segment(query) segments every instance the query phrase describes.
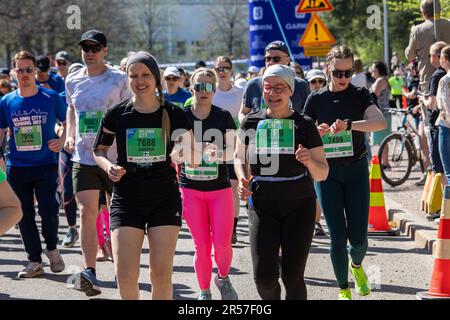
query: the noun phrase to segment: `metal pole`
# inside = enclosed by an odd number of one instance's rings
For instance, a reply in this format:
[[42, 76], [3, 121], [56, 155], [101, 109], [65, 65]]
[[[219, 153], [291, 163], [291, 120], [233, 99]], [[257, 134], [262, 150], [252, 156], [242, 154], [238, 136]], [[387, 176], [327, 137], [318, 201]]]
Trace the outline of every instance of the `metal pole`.
[[434, 15], [433, 19], [434, 31], [434, 42], [437, 42], [438, 40], [438, 28], [437, 23], [440, 18], [439, 13], [437, 13], [437, 0], [433, 0], [433, 9]]
[[291, 50], [290, 45], [287, 38], [286, 37], [284, 30], [281, 23], [274, 5], [272, 0], [269, 0], [269, 2], [271, 6], [273, 12], [277, 23], [284, 41], [288, 49], [290, 57], [292, 62], [295, 62], [295, 60]]
[[385, 62], [389, 69], [390, 69], [389, 52], [389, 44], [388, 25], [388, 12], [387, 1], [385, 0], [383, 0], [384, 14], [384, 58]]

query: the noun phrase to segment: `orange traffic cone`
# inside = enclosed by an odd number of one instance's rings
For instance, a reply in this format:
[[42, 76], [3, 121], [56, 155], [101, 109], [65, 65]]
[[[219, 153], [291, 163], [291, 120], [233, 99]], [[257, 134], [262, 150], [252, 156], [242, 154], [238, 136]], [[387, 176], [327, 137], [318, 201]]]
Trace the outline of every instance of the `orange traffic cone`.
[[446, 185], [441, 210], [440, 222], [439, 227], [437, 243], [435, 253], [434, 268], [430, 285], [428, 292], [420, 292], [416, 294], [419, 299], [450, 299], [450, 185]]
[[394, 230], [390, 228], [388, 221], [385, 207], [383, 190], [382, 186], [381, 173], [379, 161], [378, 156], [374, 155], [372, 159], [372, 164], [369, 178], [370, 184], [370, 197], [369, 216], [368, 235], [377, 236], [391, 236], [398, 235], [398, 229]]

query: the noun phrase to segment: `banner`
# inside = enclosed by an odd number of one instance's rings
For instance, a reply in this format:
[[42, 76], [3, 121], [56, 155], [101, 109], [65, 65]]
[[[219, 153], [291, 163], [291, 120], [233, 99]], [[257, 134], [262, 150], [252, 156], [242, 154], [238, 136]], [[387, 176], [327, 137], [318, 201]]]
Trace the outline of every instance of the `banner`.
[[282, 40], [287, 44], [291, 52], [291, 57], [296, 62], [300, 64], [305, 71], [311, 70], [312, 65], [312, 59], [304, 56], [303, 48], [299, 47], [299, 43], [312, 15], [310, 14], [297, 14], [298, 0], [249, 0], [249, 18], [250, 40], [250, 65], [256, 66], [260, 68], [265, 66], [264, 55], [264, 50], [267, 44], [276, 40]]

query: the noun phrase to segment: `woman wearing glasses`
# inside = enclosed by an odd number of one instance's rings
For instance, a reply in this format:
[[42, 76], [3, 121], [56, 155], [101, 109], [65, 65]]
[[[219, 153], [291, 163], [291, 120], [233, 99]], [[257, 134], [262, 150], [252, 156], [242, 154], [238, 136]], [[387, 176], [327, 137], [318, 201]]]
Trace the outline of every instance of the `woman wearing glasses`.
[[183, 216], [190, 230], [195, 246], [195, 252], [194, 265], [200, 289], [198, 300], [212, 300], [210, 288], [212, 269], [211, 249], [214, 245], [214, 258], [217, 265], [218, 271], [214, 281], [220, 292], [223, 300], [237, 300], [238, 296], [231, 283], [229, 275], [232, 259], [232, 251], [231, 240], [234, 214], [233, 205], [233, 193], [230, 183], [225, 162], [233, 160], [233, 156], [235, 140], [235, 125], [229, 112], [213, 105], [212, 101], [217, 81], [214, 71], [204, 68], [195, 70], [191, 78], [191, 91], [193, 95], [193, 104], [184, 111], [194, 129], [201, 125], [201, 131], [195, 131], [196, 143], [202, 144], [204, 152], [202, 163], [196, 170], [188, 163], [183, 163], [180, 174], [180, 182], [183, 201]]
[[[110, 211], [110, 222], [115, 269], [119, 291], [122, 299], [139, 299], [139, 290], [138, 281], [140, 270], [140, 259], [144, 237], [147, 233], [150, 249], [150, 273], [153, 300], [172, 299], [173, 295], [172, 277], [175, 249], [181, 222], [181, 198], [177, 182], [175, 169], [171, 165], [171, 158], [179, 159], [172, 137], [193, 147], [191, 126], [182, 110], [174, 105], [163, 100], [161, 77], [157, 63], [153, 56], [145, 52], [139, 52], [129, 57], [127, 64], [128, 81], [133, 97], [120, 103], [107, 112], [102, 121], [94, 146], [95, 160], [113, 182], [113, 196]], [[112, 163], [107, 156], [109, 150], [115, 139], [118, 153], [117, 164]]]
[[251, 196], [253, 208], [249, 210], [250, 232], [250, 242], [255, 282], [260, 297], [265, 300], [281, 300], [281, 288], [278, 280], [279, 274], [278, 259], [280, 247], [282, 254], [282, 278], [286, 293], [286, 299], [306, 299], [307, 295], [304, 274], [307, 259], [313, 236], [316, 207], [316, 199], [312, 179], [320, 181], [325, 179], [328, 173], [328, 168], [320, 136], [313, 121], [290, 107], [290, 98], [293, 94], [295, 83], [295, 72], [291, 67], [280, 65], [274, 65], [267, 68], [262, 78], [263, 96], [269, 108], [251, 113], [243, 119], [237, 144], [235, 168], [239, 181], [239, 195], [245, 201]]
[[[213, 97], [212, 104], [228, 111], [233, 118], [236, 127], [239, 127], [239, 121], [238, 117], [243, 95], [243, 89], [237, 87], [232, 84], [232, 74], [233, 76], [232, 68], [233, 66], [230, 58], [223, 56], [216, 57], [214, 64], [214, 68], [217, 74], [218, 81], [216, 91]], [[228, 164], [227, 168], [233, 192], [234, 202], [234, 222], [232, 238], [232, 242], [234, 245], [237, 241], [237, 227], [239, 216], [240, 205], [239, 196], [237, 191], [238, 183], [233, 164]]]
[[[370, 293], [370, 287], [361, 265], [366, 253], [368, 245], [367, 236], [369, 204], [369, 175], [366, 157], [367, 152], [364, 141], [364, 133], [386, 129], [386, 122], [381, 112], [374, 103], [368, 91], [363, 88], [357, 88], [350, 83], [353, 72], [353, 52], [345, 46], [338, 46], [333, 48], [327, 56], [327, 60], [331, 81], [325, 89], [312, 93], [305, 104], [305, 114], [311, 117], [317, 124], [324, 146], [330, 170], [328, 178], [324, 181], [315, 183], [316, 191], [328, 225], [331, 241], [330, 253], [334, 270], [340, 289], [339, 298], [345, 300], [351, 300], [351, 294], [348, 283], [348, 273], [349, 267], [356, 280], [356, 290], [359, 295], [366, 295]], [[351, 258], [350, 266], [348, 259], [347, 244], [348, 240], [350, 244], [349, 251]]]

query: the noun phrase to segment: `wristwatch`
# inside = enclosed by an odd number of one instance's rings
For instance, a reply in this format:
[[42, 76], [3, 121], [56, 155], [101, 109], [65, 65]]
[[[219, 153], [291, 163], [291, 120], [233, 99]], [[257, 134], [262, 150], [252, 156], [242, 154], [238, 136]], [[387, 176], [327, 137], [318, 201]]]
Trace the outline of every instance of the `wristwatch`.
[[352, 120], [350, 119], [344, 119], [343, 121], [347, 124], [346, 131], [350, 131], [352, 128]]

